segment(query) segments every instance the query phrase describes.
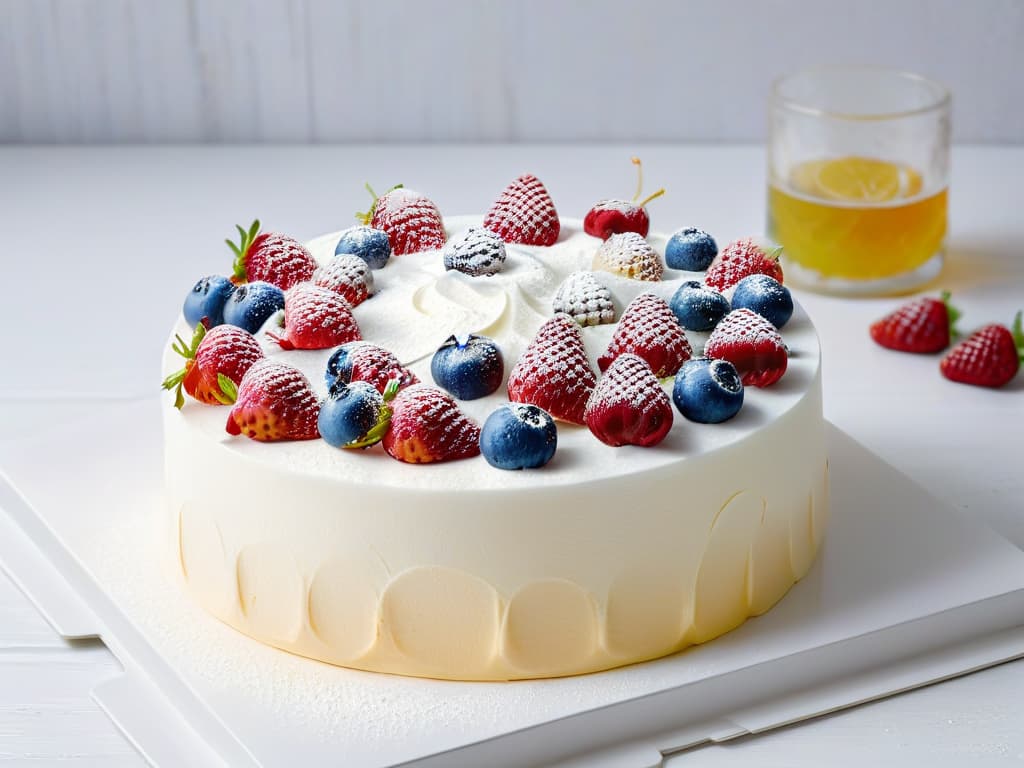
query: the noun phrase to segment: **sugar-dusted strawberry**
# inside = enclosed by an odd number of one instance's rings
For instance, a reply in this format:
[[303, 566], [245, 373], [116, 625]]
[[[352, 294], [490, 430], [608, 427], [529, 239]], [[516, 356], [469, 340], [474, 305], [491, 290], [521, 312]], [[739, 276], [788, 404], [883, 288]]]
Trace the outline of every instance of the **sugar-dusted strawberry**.
[[505, 243], [517, 243], [526, 245], [551, 246], [557, 241], [560, 230], [560, 223], [555, 206], [546, 188], [538, 178], [531, 174], [524, 174], [509, 184], [490, 208], [484, 219], [484, 228], [498, 235]]
[[634, 445], [649, 447], [662, 441], [672, 426], [673, 412], [670, 399], [646, 361], [635, 355], [627, 353], [617, 356], [600, 379], [586, 406], [585, 421], [591, 432], [603, 442], [611, 446]]
[[940, 370], [943, 376], [953, 381], [979, 386], [997, 388], [1009, 383], [1016, 375], [1024, 358], [1024, 325], [1022, 321], [1022, 312], [1017, 312], [1011, 330], [1000, 324], [986, 325], [955, 346], [940, 360]]
[[597, 361], [602, 372], [621, 354], [630, 353], [638, 356], [647, 362], [656, 377], [661, 378], [675, 375], [684, 362], [691, 358], [692, 350], [688, 340], [673, 311], [665, 301], [651, 293], [642, 293], [627, 306], [620, 319], [607, 349]]
[[268, 336], [286, 350], [297, 349], [324, 349], [361, 339], [359, 327], [346, 301], [334, 291], [308, 283], [300, 283], [287, 291], [285, 295], [284, 320], [284, 330], [282, 336], [268, 331]]
[[408, 463], [431, 463], [472, 457], [479, 454], [479, 426], [462, 412], [453, 398], [441, 389], [418, 383], [400, 391], [391, 402], [390, 424], [382, 440], [385, 451], [395, 459]]
[[284, 290], [299, 282], [308, 281], [317, 267], [316, 262], [308, 250], [293, 238], [275, 232], [260, 232], [259, 220], [254, 220], [248, 231], [236, 225], [241, 241], [236, 244], [229, 239], [225, 241], [235, 254], [232, 282], [239, 283], [261, 281], [273, 284]]
[[379, 197], [367, 183], [366, 188], [373, 197], [373, 203], [368, 213], [357, 213], [356, 217], [361, 223], [387, 233], [393, 256], [441, 249], [445, 244], [446, 236], [440, 211], [433, 201], [421, 194], [398, 185]]
[[230, 325], [218, 325], [208, 331], [200, 322], [196, 327], [189, 345], [178, 335], [172, 348], [186, 360], [184, 368], [168, 376], [163, 382], [163, 388], [167, 390], [175, 389], [176, 394], [174, 406], [180, 409], [184, 403], [183, 390], [198, 401], [213, 405], [230, 404], [229, 396], [224, 392], [223, 377], [237, 384], [252, 365], [263, 356], [262, 349], [254, 337], [243, 329]]
[[558, 313], [540, 327], [532, 341], [521, 355], [509, 374], [507, 388], [510, 401], [535, 405], [543, 409], [556, 419], [582, 425], [587, 401], [596, 383], [596, 377], [588, 361], [579, 325], [569, 315]]
[[563, 312], [571, 316], [583, 327], [615, 322], [615, 308], [610, 290], [599, 281], [594, 273], [587, 271], [572, 272], [560, 285], [553, 296], [552, 306], [555, 312]]
[[632, 157], [631, 161], [637, 168], [638, 183], [636, 192], [631, 201], [616, 199], [607, 199], [599, 201], [584, 217], [584, 231], [593, 236], [606, 239], [612, 235], [627, 232], [634, 232], [645, 238], [649, 230], [650, 220], [645, 207], [650, 201], [664, 194], [666, 190], [660, 189], [637, 203], [642, 194], [643, 184], [642, 164], [638, 157]]
[[598, 247], [594, 255], [592, 265], [594, 270], [604, 271], [631, 279], [655, 282], [662, 280], [664, 268], [661, 259], [651, 245], [640, 235], [634, 232], [627, 232], [612, 235]]
[[261, 442], [314, 439], [319, 436], [317, 425], [319, 408], [318, 399], [306, 377], [296, 368], [275, 360], [263, 358], [252, 365], [238, 384], [233, 405], [226, 424], [226, 431], [232, 435], [242, 434]]
[[766, 248], [758, 244], [751, 238], [744, 238], [731, 243], [721, 250], [708, 267], [704, 280], [705, 284], [724, 292], [744, 278], [753, 274], [765, 274], [776, 279], [779, 283], [783, 283], [783, 274], [779, 259], [782, 252], [782, 248]]
[[368, 263], [361, 257], [351, 254], [338, 254], [314, 272], [311, 279], [313, 284], [333, 291], [343, 297], [351, 307], [355, 307], [372, 295], [374, 286], [373, 275]]
[[717, 325], [707, 340], [704, 350], [705, 357], [728, 360], [735, 366], [745, 386], [767, 387], [780, 379], [786, 371], [788, 360], [788, 352], [781, 336], [771, 322], [745, 307], [730, 312]]
[[396, 380], [400, 388], [418, 383], [418, 377], [410, 370], [402, 365], [394, 354], [388, 350], [374, 344], [362, 340], [343, 344], [331, 355], [327, 362], [325, 377], [328, 388], [332, 387], [336, 382], [348, 383], [362, 381], [370, 384], [383, 394], [390, 380]]
[[894, 350], [918, 353], [936, 353], [949, 346], [954, 324], [960, 313], [948, 303], [950, 296], [949, 292], [943, 292], [940, 299], [924, 297], [909, 302], [870, 325], [870, 336], [879, 345]]

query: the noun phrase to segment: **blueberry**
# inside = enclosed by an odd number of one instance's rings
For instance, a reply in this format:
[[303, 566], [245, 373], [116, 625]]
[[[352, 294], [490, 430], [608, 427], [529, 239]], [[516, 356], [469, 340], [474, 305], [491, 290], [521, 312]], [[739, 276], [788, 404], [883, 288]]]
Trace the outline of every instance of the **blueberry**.
[[686, 281], [676, 290], [669, 303], [680, 324], [686, 329], [696, 331], [706, 331], [712, 329], [730, 310], [730, 303], [719, 291], [696, 281]]
[[361, 225], [351, 227], [342, 232], [336, 246], [335, 254], [353, 254], [364, 260], [371, 269], [379, 269], [385, 266], [391, 255], [392, 249], [386, 232], [368, 226]]
[[193, 328], [206, 316], [210, 327], [222, 324], [225, 304], [231, 296], [235, 288], [228, 278], [220, 275], [212, 275], [203, 278], [198, 281], [186, 297], [183, 306], [183, 313], [186, 320]]
[[263, 281], [255, 281], [239, 285], [225, 304], [223, 318], [225, 323], [235, 325], [254, 334], [260, 329], [271, 315], [284, 308], [284, 293], [279, 287]]
[[790, 319], [794, 310], [793, 300], [789, 290], [774, 278], [764, 274], [754, 274], [740, 280], [735, 287], [732, 300], [733, 309], [746, 308], [762, 316], [778, 328], [782, 328]]
[[486, 396], [496, 391], [501, 384], [504, 372], [503, 356], [496, 343], [488, 337], [471, 334], [459, 336], [450, 336], [434, 355], [431, 362], [431, 373], [435, 382], [457, 399], [470, 400]]
[[534, 405], [517, 403], [504, 403], [487, 417], [480, 434], [480, 449], [487, 462], [496, 468], [513, 470], [538, 468], [548, 463], [554, 454], [557, 446], [557, 429], [553, 418], [544, 410]]
[[666, 263], [669, 268], [691, 271], [705, 271], [718, 253], [717, 245], [714, 239], [704, 231], [692, 227], [679, 230], [672, 235], [666, 244], [665, 255]]
[[701, 423], [718, 423], [728, 420], [737, 414], [743, 404], [743, 385], [737, 370], [731, 362], [719, 359], [696, 358], [685, 362], [676, 375], [673, 390], [673, 400], [680, 413], [688, 420]]
[[351, 379], [353, 363], [351, 359], [351, 353], [358, 347], [367, 345], [365, 341], [354, 341], [343, 344], [336, 349], [328, 359], [325, 374], [325, 378], [328, 388], [332, 387], [336, 382], [348, 383]]
[[318, 429], [321, 436], [331, 446], [342, 447], [361, 440], [378, 424], [384, 404], [384, 399], [374, 386], [366, 382], [359, 381], [350, 383], [338, 382], [329, 390], [328, 395], [321, 404], [318, 417]]

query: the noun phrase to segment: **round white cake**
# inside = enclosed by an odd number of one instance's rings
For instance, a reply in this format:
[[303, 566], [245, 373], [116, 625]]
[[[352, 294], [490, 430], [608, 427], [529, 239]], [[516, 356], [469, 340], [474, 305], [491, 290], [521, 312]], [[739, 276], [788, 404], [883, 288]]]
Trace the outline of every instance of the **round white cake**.
[[[697, 424], [678, 416], [666, 439], [655, 447], [609, 447], [583, 427], [558, 423], [558, 448], [551, 462], [539, 470], [502, 471], [479, 457], [428, 465], [397, 462], [380, 448], [342, 451], [321, 440], [262, 443], [226, 433], [227, 409], [189, 401], [182, 409], [164, 408], [167, 506], [176, 559], [188, 591], [213, 615], [259, 641], [326, 662], [365, 670], [463, 680], [502, 680], [580, 674], [651, 659], [715, 638], [774, 605], [811, 566], [827, 523], [828, 498], [819, 348], [813, 325], [799, 307], [782, 332], [790, 357], [784, 378], [766, 389], [747, 388], [742, 411], [724, 424]], [[440, 251], [395, 256], [374, 275], [374, 296], [352, 309], [365, 339], [390, 350], [428, 384], [434, 350], [451, 334], [480, 333], [498, 342], [508, 370], [552, 311], [554, 291], [571, 272], [590, 269], [599, 240], [584, 233], [579, 222], [568, 220], [554, 247], [507, 246], [507, 260], [498, 275], [475, 277], [445, 269]], [[598, 273], [613, 295], [617, 315], [643, 291], [669, 299], [680, 283], [703, 275], [667, 269], [660, 283]], [[265, 354], [300, 368], [322, 396], [328, 351], [284, 351], [260, 334]], [[581, 329], [592, 364], [606, 348], [616, 326], [610, 323]], [[458, 405], [479, 424], [507, 397], [503, 386], [494, 395]], [[320, 264], [332, 258], [338, 234], [319, 237], [307, 245]], [[481, 222], [480, 217], [447, 217], [448, 236]], [[686, 331], [696, 355], [708, 335]], [[666, 239], [653, 234], [649, 240], [662, 255]], [[181, 367], [168, 351], [164, 372]], [[174, 330], [185, 337], [191, 331], [181, 318]]]

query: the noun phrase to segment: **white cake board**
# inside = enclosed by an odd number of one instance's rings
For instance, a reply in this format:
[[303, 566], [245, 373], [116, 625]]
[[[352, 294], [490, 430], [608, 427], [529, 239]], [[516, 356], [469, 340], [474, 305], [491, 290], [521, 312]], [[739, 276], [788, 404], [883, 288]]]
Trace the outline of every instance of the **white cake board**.
[[0, 561], [62, 636], [101, 638], [125, 667], [124, 675], [98, 686], [92, 695], [151, 763], [158, 766], [341, 765], [494, 766], [555, 763], [596, 768], [658, 766], [663, 755], [710, 740], [727, 740], [888, 695], [1024, 655], [1024, 553], [978, 522], [967, 521], [837, 430], [830, 427], [832, 519], [825, 546], [810, 574], [772, 611], [713, 642], [655, 662], [575, 678], [495, 684], [433, 681], [344, 670], [286, 654], [246, 639], [193, 607], [157, 560], [161, 484], [159, 402], [155, 399], [127, 403], [90, 403], [81, 416], [60, 418], [60, 427], [0, 447]]

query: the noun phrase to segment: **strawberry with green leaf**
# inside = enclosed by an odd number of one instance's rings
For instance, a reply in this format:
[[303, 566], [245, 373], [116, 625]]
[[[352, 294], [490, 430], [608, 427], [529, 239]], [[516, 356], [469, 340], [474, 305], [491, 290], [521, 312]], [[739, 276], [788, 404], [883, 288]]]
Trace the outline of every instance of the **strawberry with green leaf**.
[[297, 283], [310, 280], [318, 265], [308, 250], [292, 237], [273, 232], [260, 232], [260, 221], [255, 219], [248, 230], [236, 225], [240, 240], [236, 244], [229, 239], [225, 241], [235, 255], [231, 281], [237, 284], [255, 281], [265, 281], [286, 290]]
[[252, 365], [263, 357], [263, 351], [256, 339], [247, 331], [231, 325], [219, 325], [209, 330], [200, 322], [196, 327], [189, 344], [176, 334], [172, 349], [186, 360], [184, 368], [167, 376], [162, 385], [165, 390], [176, 390], [174, 406], [180, 409], [184, 404], [183, 391], [200, 402], [213, 405], [230, 405], [234, 399], [233, 384], [240, 381]]
[[433, 201], [423, 195], [404, 187], [400, 184], [378, 197], [370, 185], [366, 184], [366, 188], [373, 197], [373, 204], [368, 212], [355, 214], [360, 223], [385, 232], [388, 237], [393, 255], [400, 255], [442, 249], [447, 239], [439, 209]]

